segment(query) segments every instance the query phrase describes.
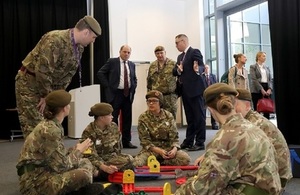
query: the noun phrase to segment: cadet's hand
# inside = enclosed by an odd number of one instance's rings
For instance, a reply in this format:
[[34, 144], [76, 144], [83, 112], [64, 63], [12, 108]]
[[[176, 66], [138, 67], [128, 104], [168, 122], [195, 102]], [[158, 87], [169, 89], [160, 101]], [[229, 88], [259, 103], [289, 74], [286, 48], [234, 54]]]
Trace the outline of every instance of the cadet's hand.
[[87, 139], [80, 143], [77, 143], [76, 148], [78, 150], [82, 153], [88, 149], [89, 147], [93, 145], [93, 141], [92, 143], [91, 139], [87, 138]]
[[101, 169], [105, 172], [109, 174], [111, 174], [118, 171], [118, 168], [117, 167], [113, 165], [109, 165], [109, 166], [104, 164], [102, 166], [101, 164]]
[[37, 107], [40, 113], [43, 113], [46, 105], [45, 98], [40, 98], [40, 102], [38, 103]]
[[171, 159], [175, 157], [177, 152], [177, 148], [176, 147], [172, 147], [174, 148], [167, 153], [168, 155], [168, 159]]
[[202, 155], [196, 159], [194, 163], [194, 166], [199, 166], [200, 164], [203, 160], [204, 159], [204, 155]]

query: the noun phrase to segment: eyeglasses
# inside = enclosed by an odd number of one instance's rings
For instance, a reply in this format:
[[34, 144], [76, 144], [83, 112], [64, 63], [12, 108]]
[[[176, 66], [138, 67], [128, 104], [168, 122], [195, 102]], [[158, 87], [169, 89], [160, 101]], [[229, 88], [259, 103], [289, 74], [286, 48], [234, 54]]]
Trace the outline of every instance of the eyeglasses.
[[156, 99], [150, 99], [152, 100], [149, 99], [145, 101], [149, 104], [152, 103], [156, 103], [160, 101]]
[[182, 41], [184, 40], [180, 40], [174, 43], [177, 45]]

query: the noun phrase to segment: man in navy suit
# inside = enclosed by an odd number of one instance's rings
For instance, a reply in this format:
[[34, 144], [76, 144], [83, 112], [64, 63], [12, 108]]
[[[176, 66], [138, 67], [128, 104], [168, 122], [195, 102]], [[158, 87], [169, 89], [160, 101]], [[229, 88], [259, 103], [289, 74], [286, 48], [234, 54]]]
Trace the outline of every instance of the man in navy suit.
[[[204, 82], [205, 88], [206, 88], [211, 85], [218, 82], [215, 74], [212, 74], [210, 71], [210, 66], [206, 64], [205, 65], [205, 73], [204, 71], [201, 75]], [[219, 128], [215, 120], [211, 114], [211, 123], [212, 129], [216, 130], [219, 129]]]
[[131, 61], [128, 60], [131, 54], [131, 48], [127, 45], [123, 45], [119, 52], [120, 56], [116, 58], [110, 58], [99, 70], [97, 74], [100, 84], [104, 89], [105, 100], [113, 106], [113, 121], [118, 125], [120, 110], [123, 116], [119, 118], [122, 125], [122, 143], [124, 148], [138, 148], [131, 143], [132, 112], [132, 105], [134, 98], [135, 92], [137, 85], [137, 80], [135, 68], [135, 64]]
[[204, 68], [203, 57], [199, 49], [195, 49], [190, 46], [188, 38], [185, 34], [180, 34], [175, 37], [176, 48], [182, 53], [177, 57], [177, 66], [174, 67], [173, 72], [173, 76], [178, 76], [182, 85], [181, 89], [182, 99], [186, 117], [187, 122], [186, 137], [181, 145], [181, 149], [186, 149], [190, 151], [202, 150], [206, 149], [204, 143], [206, 139], [206, 117], [204, 105], [203, 93], [205, 89], [204, 83], [201, 77], [202, 72], [204, 72]]

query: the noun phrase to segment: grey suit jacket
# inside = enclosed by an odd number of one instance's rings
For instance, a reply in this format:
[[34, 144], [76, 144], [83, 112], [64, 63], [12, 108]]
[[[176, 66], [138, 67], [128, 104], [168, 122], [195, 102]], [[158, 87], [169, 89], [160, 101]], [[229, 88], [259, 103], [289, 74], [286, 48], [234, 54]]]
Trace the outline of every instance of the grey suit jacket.
[[[261, 89], [263, 88], [261, 84], [261, 72], [258, 64], [256, 63], [257, 64], [250, 65], [250, 79], [251, 77], [250, 89], [251, 93], [261, 93]], [[264, 65], [262, 66], [265, 68], [267, 76], [268, 86], [269, 89], [273, 90], [273, 82], [271, 74], [271, 72], [268, 66]]]

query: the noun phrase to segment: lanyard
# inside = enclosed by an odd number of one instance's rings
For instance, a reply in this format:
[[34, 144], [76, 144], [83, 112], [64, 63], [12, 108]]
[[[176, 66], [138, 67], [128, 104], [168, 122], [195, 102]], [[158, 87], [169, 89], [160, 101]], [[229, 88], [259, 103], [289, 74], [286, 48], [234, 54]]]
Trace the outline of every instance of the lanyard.
[[71, 39], [73, 47], [76, 60], [77, 60], [79, 72], [79, 80], [80, 90], [82, 86], [82, 71], [81, 62], [80, 60], [78, 48], [75, 42], [74, 35], [74, 29], [71, 29]]

